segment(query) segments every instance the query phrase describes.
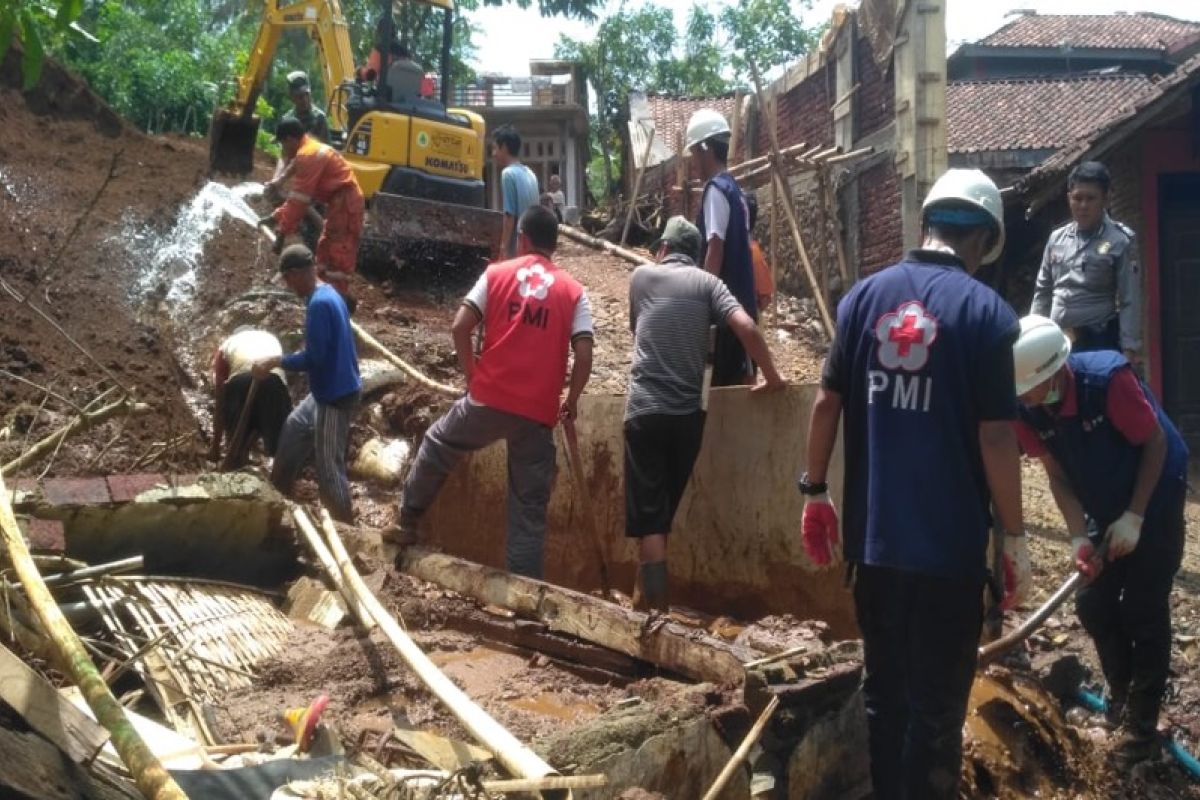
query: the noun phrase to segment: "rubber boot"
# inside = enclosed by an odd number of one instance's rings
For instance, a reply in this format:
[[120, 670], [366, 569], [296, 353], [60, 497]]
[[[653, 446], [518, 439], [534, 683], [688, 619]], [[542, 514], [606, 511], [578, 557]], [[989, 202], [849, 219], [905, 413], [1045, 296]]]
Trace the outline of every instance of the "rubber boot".
[[1159, 754], [1161, 746], [1157, 728], [1161, 701], [1159, 697], [1147, 698], [1132, 694], [1126, 705], [1121, 733], [1112, 751], [1112, 759], [1118, 770], [1126, 770], [1138, 763], [1154, 758]]

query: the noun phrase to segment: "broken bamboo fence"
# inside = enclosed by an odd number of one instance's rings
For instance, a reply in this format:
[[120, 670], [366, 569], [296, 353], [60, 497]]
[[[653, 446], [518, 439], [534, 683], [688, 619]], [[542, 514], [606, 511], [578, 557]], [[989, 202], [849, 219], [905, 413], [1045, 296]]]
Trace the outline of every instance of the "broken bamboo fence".
[[33, 611], [51, 642], [58, 663], [77, 685], [101, 725], [111, 733], [113, 745], [122, 761], [129, 770], [143, 796], [152, 800], [186, 800], [187, 795], [182, 791], [139, 735], [100, 674], [43, 581], [18, 527], [3, 478], [0, 474], [0, 529], [9, 559], [24, 589]]

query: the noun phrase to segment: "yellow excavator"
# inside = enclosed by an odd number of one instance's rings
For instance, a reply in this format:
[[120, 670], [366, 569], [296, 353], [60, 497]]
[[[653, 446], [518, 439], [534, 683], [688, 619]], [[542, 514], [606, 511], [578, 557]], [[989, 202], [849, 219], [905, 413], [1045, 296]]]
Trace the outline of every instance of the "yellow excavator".
[[267, 78], [282, 32], [292, 27], [307, 31], [317, 48], [327, 94], [331, 140], [351, 165], [367, 202], [368, 214], [363, 243], [375, 252], [381, 245], [399, 256], [425, 252], [438, 243], [490, 255], [498, 253], [503, 215], [487, 209], [484, 179], [486, 139], [483, 117], [469, 110], [448, 108], [450, 59], [454, 9], [453, 0], [413, 0], [443, 10], [440, 99], [430, 98], [394, 69], [390, 43], [396, 40], [392, 0], [383, 0], [377, 38], [378, 68], [357, 76], [347, 28], [339, 0], [264, 0], [263, 19], [233, 100], [215, 113], [210, 134], [210, 165], [214, 171], [242, 175], [251, 172], [260, 119], [252, 112]]

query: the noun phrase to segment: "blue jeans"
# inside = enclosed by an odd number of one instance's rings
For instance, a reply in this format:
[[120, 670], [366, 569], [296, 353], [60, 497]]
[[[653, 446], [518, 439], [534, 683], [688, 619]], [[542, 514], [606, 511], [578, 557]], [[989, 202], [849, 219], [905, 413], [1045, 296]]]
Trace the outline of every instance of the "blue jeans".
[[950, 579], [859, 563], [854, 591], [857, 618], [864, 642], [864, 696], [867, 714], [872, 783], [876, 800], [956, 800], [961, 766], [961, 734], [977, 660], [977, 652], [983, 617], [983, 577], [973, 580]]

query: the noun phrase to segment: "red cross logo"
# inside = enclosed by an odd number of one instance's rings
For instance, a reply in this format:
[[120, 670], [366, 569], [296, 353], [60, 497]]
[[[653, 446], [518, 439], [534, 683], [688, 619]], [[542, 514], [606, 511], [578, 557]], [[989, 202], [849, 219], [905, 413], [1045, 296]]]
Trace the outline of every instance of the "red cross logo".
[[909, 357], [913, 345], [923, 344], [925, 334], [918, 326], [919, 317], [914, 314], [906, 314], [899, 327], [890, 327], [888, 334], [889, 341], [898, 343], [898, 355], [902, 358]]
[[909, 301], [900, 305], [896, 310], [881, 317], [875, 327], [875, 334], [878, 341], [877, 356], [880, 363], [885, 369], [902, 369], [906, 371], [916, 371], [922, 369], [928, 361], [929, 349], [937, 335], [938, 324], [936, 319], [928, 313], [919, 301]]
[[518, 292], [521, 297], [533, 297], [539, 300], [544, 300], [548, 293], [549, 288], [554, 282], [554, 276], [546, 272], [543, 264], [534, 264], [529, 267], [523, 267], [518, 270], [516, 276], [519, 283]]

